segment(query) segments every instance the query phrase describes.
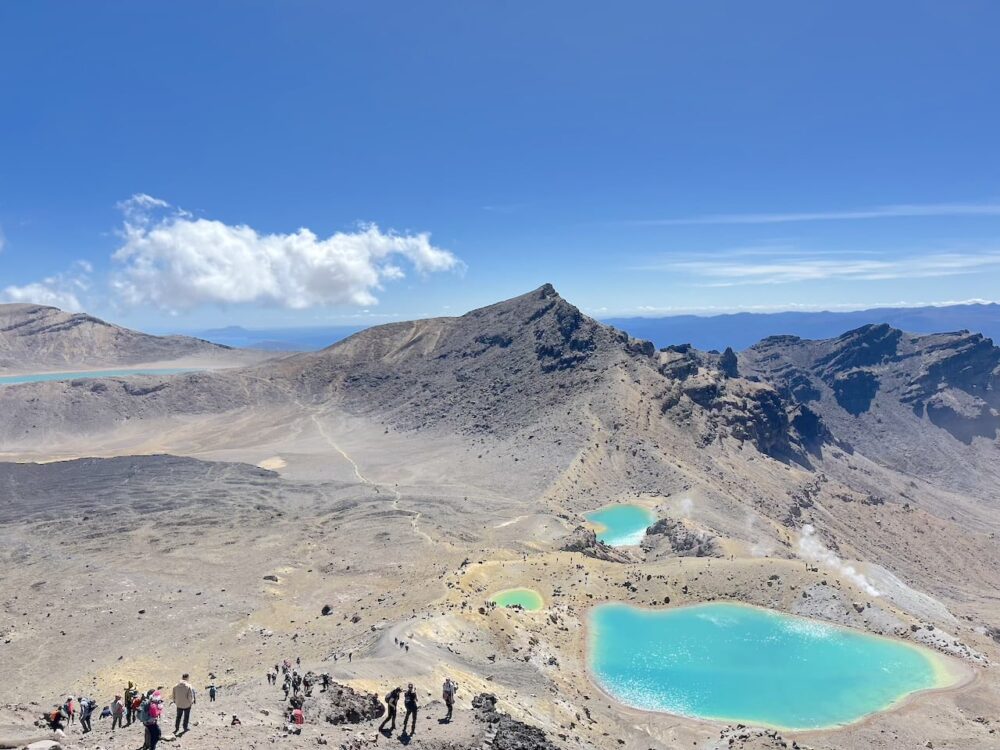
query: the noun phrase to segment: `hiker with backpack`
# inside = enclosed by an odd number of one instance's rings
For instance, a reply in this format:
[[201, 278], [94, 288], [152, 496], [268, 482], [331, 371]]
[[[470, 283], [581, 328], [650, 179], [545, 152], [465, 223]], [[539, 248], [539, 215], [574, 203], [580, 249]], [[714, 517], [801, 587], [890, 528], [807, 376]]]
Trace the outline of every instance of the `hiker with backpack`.
[[412, 683], [409, 683], [406, 691], [404, 695], [404, 706], [405, 710], [404, 719], [402, 730], [403, 734], [407, 734], [407, 723], [412, 715], [412, 728], [409, 734], [411, 735], [415, 733], [418, 708], [417, 697], [416, 691]]
[[81, 697], [79, 701], [80, 711], [80, 724], [84, 734], [92, 732], [91, 719], [92, 714], [96, 707], [96, 701], [90, 698]]
[[139, 720], [138, 715], [139, 710], [144, 698], [143, 694], [133, 688], [133, 697], [127, 707], [128, 713], [128, 719], [127, 726]]
[[65, 728], [64, 725], [65, 718], [64, 707], [56, 705], [52, 709], [44, 715], [44, 719], [49, 728], [53, 731], [61, 731]]
[[188, 681], [190, 676], [186, 673], [182, 675], [181, 681], [172, 689], [172, 701], [175, 705], [177, 709], [174, 734], [179, 734], [182, 723], [185, 734], [188, 730], [191, 709], [195, 702], [195, 693], [194, 689]]
[[455, 696], [457, 689], [457, 684], [449, 678], [446, 678], [442, 688], [442, 696], [447, 708], [446, 721], [450, 722], [452, 718]]
[[402, 692], [402, 688], [397, 686], [385, 696], [385, 701], [387, 709], [387, 713], [386, 717], [379, 728], [379, 732], [383, 733], [387, 724], [391, 723], [389, 730], [390, 734], [393, 730], [394, 732], [397, 713], [397, 707], [400, 695]]
[[68, 718], [68, 723], [71, 724], [75, 723], [76, 709], [73, 696], [68, 696], [64, 705], [64, 709]]
[[139, 716], [146, 729], [147, 742], [144, 746], [145, 750], [155, 750], [163, 732], [158, 724], [163, 711], [163, 700], [159, 691], [150, 691], [147, 698], [140, 708]]
[[138, 694], [133, 682], [129, 681], [123, 695], [123, 701], [125, 712], [126, 727], [133, 723], [135, 711], [138, 705], [133, 705]]

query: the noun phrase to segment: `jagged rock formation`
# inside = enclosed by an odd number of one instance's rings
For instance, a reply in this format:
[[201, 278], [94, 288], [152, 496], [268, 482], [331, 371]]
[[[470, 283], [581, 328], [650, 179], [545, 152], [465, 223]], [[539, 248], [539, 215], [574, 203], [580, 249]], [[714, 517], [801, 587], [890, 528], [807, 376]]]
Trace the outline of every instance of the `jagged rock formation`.
[[606, 561], [623, 563], [632, 561], [628, 554], [597, 540], [595, 531], [579, 525], [573, 532], [564, 539], [561, 547], [562, 551], [576, 552], [592, 558]]
[[120, 327], [83, 313], [68, 313], [53, 307], [28, 304], [0, 304], [0, 371], [31, 371], [39, 369], [78, 369], [161, 362], [193, 357], [237, 360], [233, 349], [195, 338], [183, 336], [155, 336]]
[[829, 340], [811, 341], [786, 336], [769, 338], [740, 354], [741, 370], [773, 383], [785, 398], [812, 409], [837, 438], [886, 464], [925, 476], [941, 477], [947, 474], [958, 482], [967, 471], [994, 478], [996, 443], [1000, 429], [1000, 351], [991, 340], [970, 332], [913, 335], [882, 325], [868, 325]]
[[721, 554], [716, 537], [709, 532], [694, 527], [685, 521], [668, 518], [663, 518], [647, 528], [641, 547], [648, 553], [656, 553], [684, 557], [715, 557]]

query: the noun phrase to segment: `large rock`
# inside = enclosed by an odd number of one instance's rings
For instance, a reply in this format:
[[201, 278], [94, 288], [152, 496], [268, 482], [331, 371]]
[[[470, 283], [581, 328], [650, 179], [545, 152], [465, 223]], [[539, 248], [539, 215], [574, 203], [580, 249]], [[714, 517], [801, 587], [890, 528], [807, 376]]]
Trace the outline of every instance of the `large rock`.
[[632, 561], [631, 557], [626, 553], [597, 540], [595, 532], [583, 526], [578, 526], [573, 532], [564, 539], [560, 549], [564, 551], [581, 553], [589, 557], [606, 561], [624, 563]]
[[556, 746], [547, 737], [545, 732], [497, 711], [496, 706], [497, 699], [493, 694], [482, 693], [473, 698], [472, 705], [476, 713], [476, 718], [488, 726], [487, 735], [493, 733], [493, 739], [485, 746], [496, 750], [557, 750]]
[[356, 724], [381, 717], [387, 710], [377, 695], [356, 691], [348, 686], [332, 683], [326, 692], [314, 687], [312, 697], [306, 699], [303, 710], [307, 720], [316, 723], [324, 721], [333, 725]]
[[648, 552], [656, 550], [664, 541], [668, 546], [670, 553], [677, 556], [712, 557], [722, 555], [715, 536], [703, 530], [695, 528], [685, 521], [668, 518], [662, 518], [646, 529], [646, 536], [642, 543], [642, 548]]

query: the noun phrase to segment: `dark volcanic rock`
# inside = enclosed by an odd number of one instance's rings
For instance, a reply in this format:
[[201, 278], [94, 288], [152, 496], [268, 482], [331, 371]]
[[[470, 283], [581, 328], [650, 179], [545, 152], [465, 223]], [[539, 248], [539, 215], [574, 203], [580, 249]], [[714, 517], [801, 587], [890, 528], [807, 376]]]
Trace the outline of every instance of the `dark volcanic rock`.
[[325, 722], [336, 725], [347, 724], [356, 724], [381, 717], [385, 712], [385, 707], [376, 694], [359, 692], [347, 686], [332, 682], [327, 691], [313, 690], [313, 696], [306, 699], [303, 709], [307, 720], [314, 723]]
[[720, 370], [726, 377], [731, 378], [738, 377], [738, 361], [734, 351], [731, 347], [727, 347], [720, 357], [719, 364]]
[[860, 367], [865, 367], [887, 362], [896, 357], [902, 332], [885, 324], [867, 325], [845, 333], [836, 339], [836, 345], [832, 351], [817, 360], [817, 366], [832, 374]]
[[478, 720], [488, 725], [495, 733], [493, 740], [485, 746], [494, 750], [557, 750], [557, 746], [550, 741], [542, 730], [514, 719], [496, 710], [496, 698], [493, 694], [481, 693], [473, 698], [472, 703]]

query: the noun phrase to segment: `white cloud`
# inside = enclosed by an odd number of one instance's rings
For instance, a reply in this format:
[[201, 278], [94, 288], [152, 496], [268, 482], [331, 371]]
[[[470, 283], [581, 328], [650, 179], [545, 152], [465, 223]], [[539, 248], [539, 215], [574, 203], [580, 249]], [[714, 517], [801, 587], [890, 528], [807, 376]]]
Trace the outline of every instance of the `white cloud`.
[[0, 301], [7, 302], [36, 304], [57, 307], [70, 312], [81, 312], [84, 308], [79, 297], [90, 289], [90, 275], [94, 268], [86, 261], [77, 261], [69, 272], [57, 274], [47, 277], [43, 280], [22, 285], [9, 285], [0, 290]]
[[723, 214], [676, 218], [629, 221], [623, 223], [638, 226], [722, 225], [776, 224], [823, 221], [843, 221], [917, 217], [1000, 216], [1000, 203], [963, 204], [940, 203], [936, 204], [898, 204], [850, 210], [802, 212]]
[[147, 304], [173, 311], [188, 310], [207, 303], [229, 304], [254, 303], [294, 309], [343, 304], [363, 306], [378, 304], [375, 293], [383, 288], [381, 283], [401, 279], [405, 273], [399, 262], [406, 262], [420, 274], [462, 269], [464, 264], [451, 252], [433, 245], [428, 233], [404, 234], [383, 231], [373, 224], [363, 226], [354, 232], [339, 232], [323, 239], [305, 227], [288, 234], [262, 234], [247, 225], [229, 225], [220, 221], [198, 218], [149, 195], [139, 194], [118, 205], [126, 217], [121, 234], [124, 242], [112, 257], [119, 265], [111, 284], [125, 302], [135, 305]]

